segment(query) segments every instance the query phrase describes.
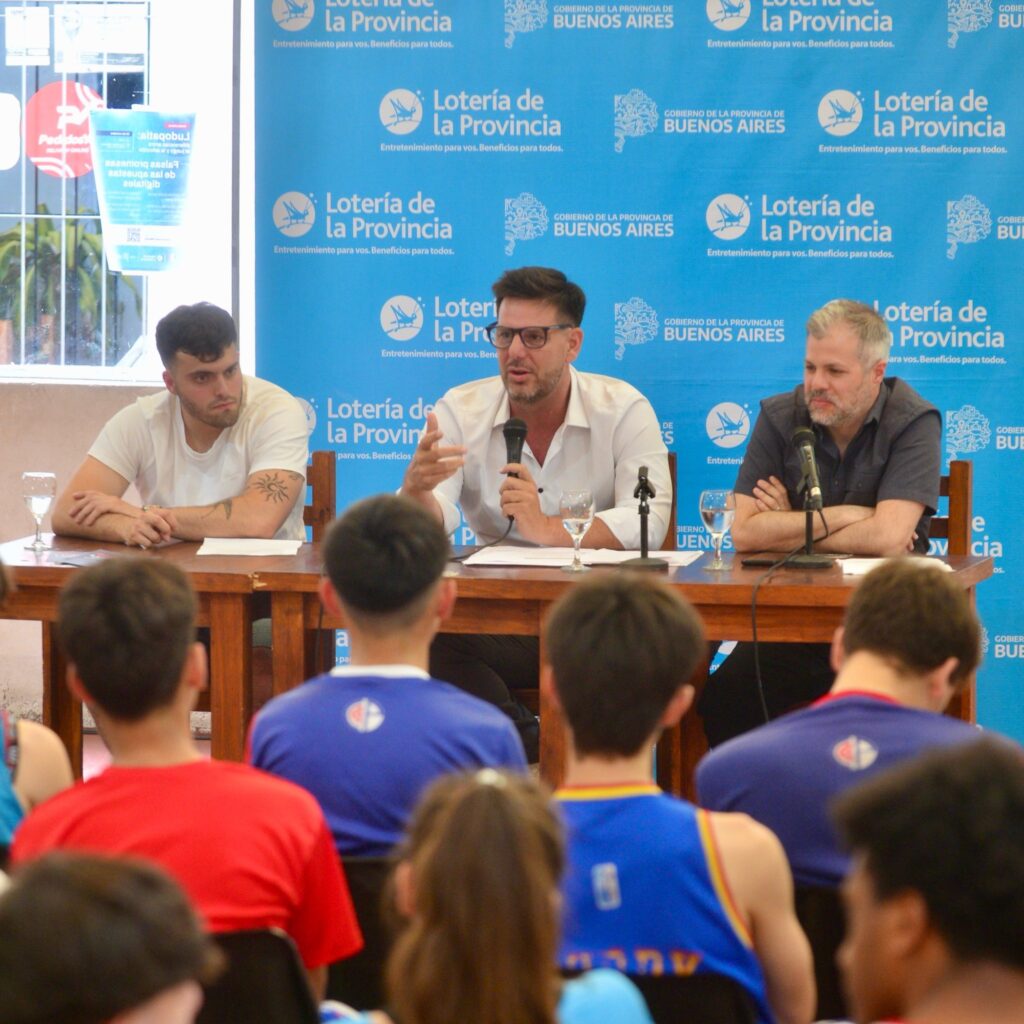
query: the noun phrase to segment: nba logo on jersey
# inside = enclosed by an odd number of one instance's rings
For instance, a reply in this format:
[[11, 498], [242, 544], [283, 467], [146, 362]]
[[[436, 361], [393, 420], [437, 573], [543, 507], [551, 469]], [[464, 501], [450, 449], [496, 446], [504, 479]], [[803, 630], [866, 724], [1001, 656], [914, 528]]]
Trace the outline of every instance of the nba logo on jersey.
[[594, 865], [591, 871], [594, 896], [596, 906], [602, 910], [609, 910], [616, 909], [621, 906], [621, 898], [617, 870], [617, 866], [613, 863], [603, 863]]
[[870, 767], [878, 757], [878, 750], [870, 741], [851, 735], [833, 745], [832, 754], [835, 761], [840, 765], [852, 771], [858, 771]]
[[356, 731], [366, 733], [374, 731], [382, 725], [385, 716], [379, 705], [366, 697], [351, 704], [346, 708], [345, 717], [348, 724]]

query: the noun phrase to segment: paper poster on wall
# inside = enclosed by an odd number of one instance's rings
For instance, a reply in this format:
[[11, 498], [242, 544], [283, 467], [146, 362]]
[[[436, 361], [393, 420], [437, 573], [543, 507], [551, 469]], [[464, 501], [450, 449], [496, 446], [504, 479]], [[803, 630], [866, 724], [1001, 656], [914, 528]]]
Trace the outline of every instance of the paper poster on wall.
[[158, 273], [172, 268], [178, 262], [183, 238], [183, 218], [186, 207], [196, 114], [133, 109], [94, 111], [89, 122], [98, 197], [108, 262], [116, 272], [137, 274]]

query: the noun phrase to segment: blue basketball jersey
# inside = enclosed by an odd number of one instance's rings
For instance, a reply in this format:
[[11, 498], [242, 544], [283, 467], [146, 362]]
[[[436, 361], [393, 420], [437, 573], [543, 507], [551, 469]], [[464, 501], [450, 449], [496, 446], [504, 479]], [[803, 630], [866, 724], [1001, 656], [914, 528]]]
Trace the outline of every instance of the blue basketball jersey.
[[734, 979], [754, 997], [762, 1021], [771, 1022], [762, 969], [754, 953], [748, 925], [734, 903], [718, 855], [708, 813], [669, 796], [653, 785], [564, 788], [556, 794], [567, 827], [568, 868], [564, 885], [563, 940], [558, 960], [568, 970], [610, 966], [632, 974], [720, 974]]

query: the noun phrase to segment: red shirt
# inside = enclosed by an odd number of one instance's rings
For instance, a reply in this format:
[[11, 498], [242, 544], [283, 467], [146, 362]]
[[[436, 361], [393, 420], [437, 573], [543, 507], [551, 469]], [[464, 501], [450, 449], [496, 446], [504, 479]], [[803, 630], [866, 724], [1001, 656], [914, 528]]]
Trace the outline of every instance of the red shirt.
[[12, 865], [58, 848], [138, 856], [157, 862], [180, 882], [211, 932], [278, 926], [292, 937], [306, 966], [312, 968], [349, 956], [362, 947], [362, 939], [340, 864], [320, 808], [310, 794], [293, 784], [239, 763], [205, 760], [164, 767], [110, 767], [100, 775], [60, 793], [29, 814], [17, 830], [11, 852]]

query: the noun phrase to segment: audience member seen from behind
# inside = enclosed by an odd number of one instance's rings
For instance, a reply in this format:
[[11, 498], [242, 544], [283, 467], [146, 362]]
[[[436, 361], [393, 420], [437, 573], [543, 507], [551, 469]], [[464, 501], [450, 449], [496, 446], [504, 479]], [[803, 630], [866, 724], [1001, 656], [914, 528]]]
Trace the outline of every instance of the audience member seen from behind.
[[593, 971], [563, 983], [556, 973], [555, 958], [558, 941], [558, 886], [564, 862], [562, 830], [546, 793], [531, 779], [483, 768], [474, 774], [449, 776], [435, 783], [415, 810], [392, 882], [396, 908], [406, 922], [390, 953], [386, 974], [390, 1013], [372, 1012], [357, 1018], [364, 1024], [450, 1024], [454, 1021], [507, 1024], [651, 1024], [643, 998], [629, 980], [610, 970]]
[[204, 759], [191, 738], [189, 715], [206, 680], [205, 648], [195, 641], [195, 597], [184, 573], [168, 563], [144, 558], [117, 558], [77, 572], [60, 596], [58, 631], [69, 662], [69, 687], [89, 707], [112, 754], [112, 765], [100, 775], [65, 791], [28, 815], [15, 835], [11, 862], [17, 865], [58, 847], [146, 857], [162, 865], [180, 882], [212, 932], [279, 926], [295, 941], [317, 996], [323, 993], [327, 964], [357, 952], [362, 940], [325, 820], [313, 797], [297, 786], [234, 762]]
[[853, 853], [853, 868], [843, 887], [847, 913], [847, 934], [838, 958], [856, 1021], [902, 1020], [908, 1024], [1021, 1024], [1024, 1020], [1024, 759], [1019, 747], [987, 738], [965, 746], [931, 752], [894, 769], [839, 798], [835, 817]]
[[696, 773], [700, 804], [712, 810], [745, 812], [771, 829], [783, 843], [797, 885], [837, 887], [848, 870], [848, 861], [838, 842], [827, 810], [830, 799], [858, 782], [924, 750], [977, 739], [976, 727], [940, 713], [976, 669], [980, 656], [980, 626], [968, 596], [953, 576], [926, 559], [903, 559], [885, 563], [868, 574], [856, 590], [831, 646], [832, 667], [838, 674], [829, 694], [815, 703], [716, 747], [701, 762]]
[[525, 754], [513, 724], [497, 708], [427, 674], [430, 644], [442, 622], [450, 616], [456, 597], [456, 580], [442, 577], [451, 550], [443, 527], [424, 509], [405, 498], [385, 494], [355, 504], [332, 526], [324, 545], [325, 576], [319, 592], [326, 610], [343, 616], [349, 630], [350, 662], [270, 702], [255, 719], [249, 740], [252, 764], [304, 786], [320, 801], [340, 855], [382, 856], [395, 846], [422, 791], [438, 776], [454, 771], [490, 766], [526, 770]]
[[[36, 722], [16, 718], [7, 710], [0, 707], [0, 870], [6, 869], [9, 849], [14, 832], [26, 812], [73, 783], [73, 775], [68, 755], [62, 743], [52, 730]], [[12, 586], [5, 567], [0, 562], [0, 609], [4, 605]]]
[[566, 821], [569, 867], [564, 888], [564, 936], [558, 962], [569, 969], [614, 966], [633, 974], [715, 974], [731, 979], [750, 995], [763, 1022], [804, 1024], [811, 1019], [815, 996], [810, 949], [794, 914], [792, 881], [783, 850], [772, 832], [743, 815], [709, 813], [664, 793], [653, 783], [652, 748], [664, 728], [674, 727], [693, 702], [694, 690], [687, 682], [706, 650], [702, 626], [694, 609], [665, 584], [638, 574], [605, 574], [576, 586], [556, 605], [544, 629], [550, 666], [544, 670], [542, 685], [553, 688], [569, 729], [570, 745], [565, 783], [556, 795]]
[[73, 854], [52, 854], [19, 871], [0, 901], [0, 1021], [10, 1024], [191, 1024], [203, 1000], [200, 984], [213, 980], [223, 959], [200, 924], [178, 885], [158, 867], [139, 861]]

